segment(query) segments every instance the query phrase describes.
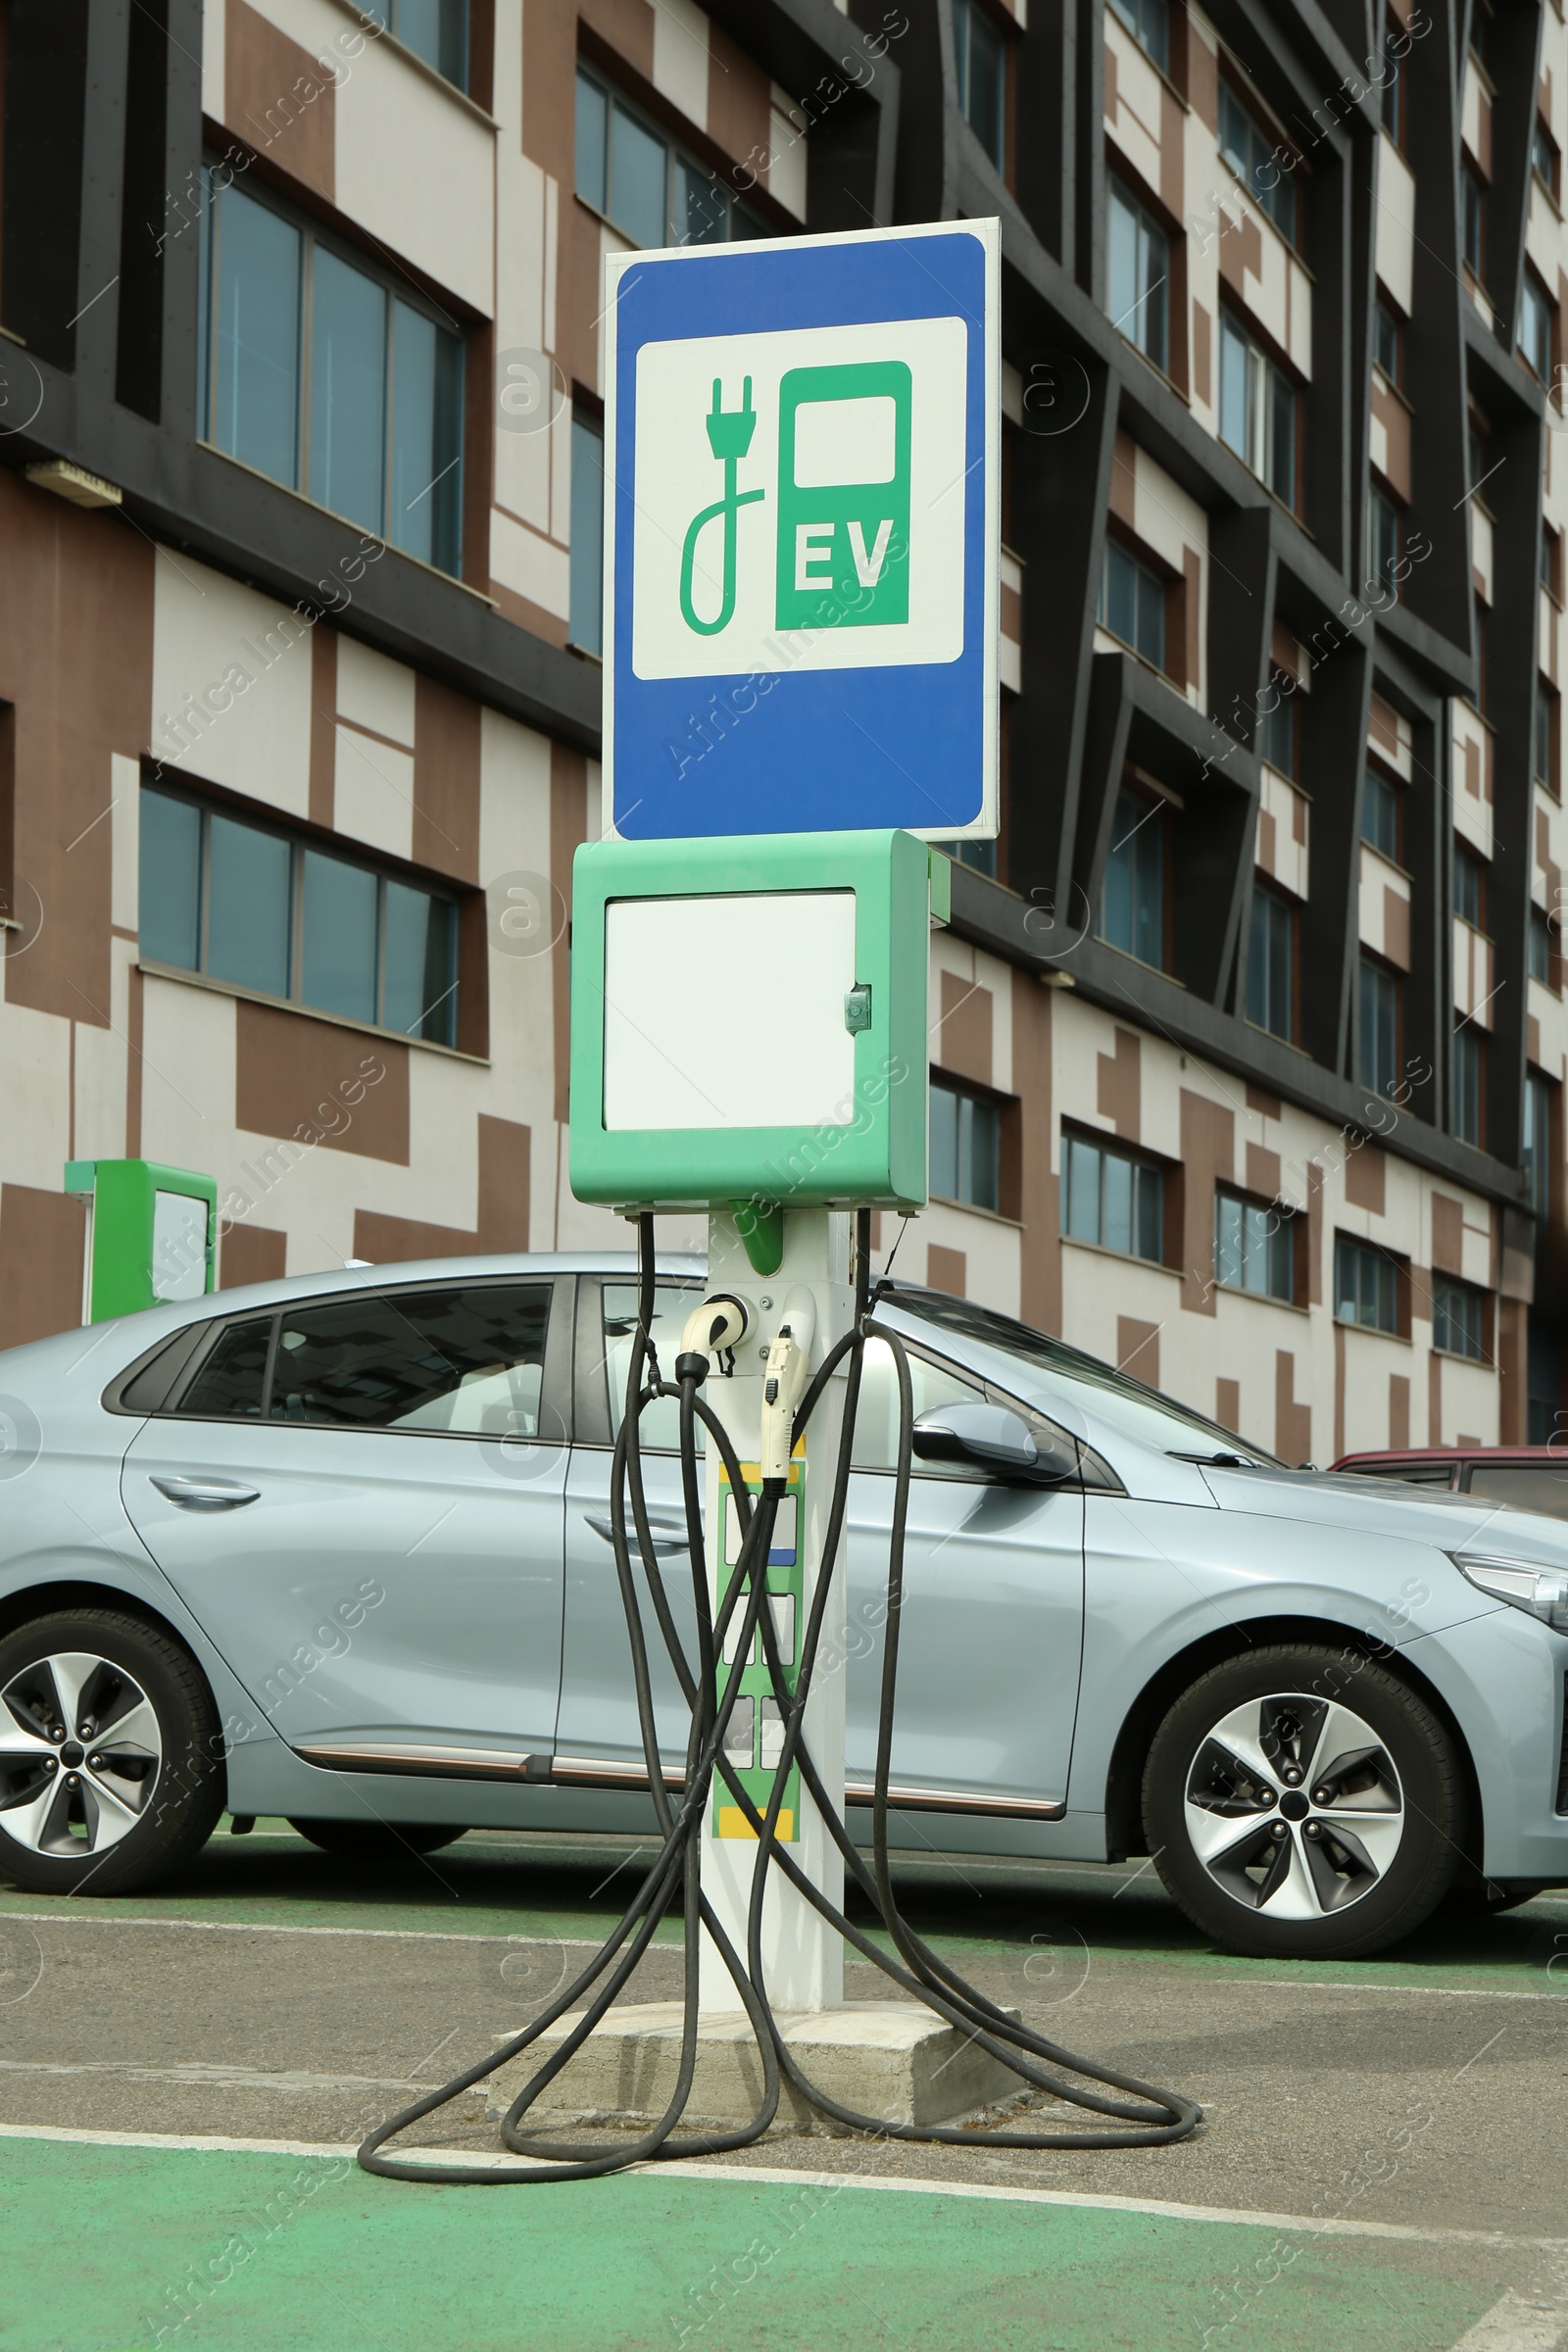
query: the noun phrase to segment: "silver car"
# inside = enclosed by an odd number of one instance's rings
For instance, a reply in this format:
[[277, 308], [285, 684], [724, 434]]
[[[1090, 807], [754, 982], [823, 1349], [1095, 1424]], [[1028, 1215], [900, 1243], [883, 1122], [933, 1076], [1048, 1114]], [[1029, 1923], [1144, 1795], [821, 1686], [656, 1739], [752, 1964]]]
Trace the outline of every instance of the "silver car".
[[[637, 1300], [629, 1257], [584, 1253], [348, 1269], [235, 1291], [49, 1339], [0, 1357], [0, 1873], [36, 1890], [121, 1892], [168, 1878], [199, 1849], [221, 1813], [281, 1815], [332, 1851], [430, 1850], [473, 1826], [643, 1830], [652, 1822], [610, 1537], [609, 1477]], [[1370, 1951], [1410, 1931], [1450, 1888], [1495, 1904], [1568, 1880], [1568, 1525], [1463, 1496], [1289, 1470], [1195, 1414], [1065, 1345], [956, 1298], [897, 1285], [878, 1309], [911, 1349], [918, 1414], [893, 1768], [896, 1840], [912, 1848], [1100, 1861], [1151, 1853], [1172, 1896], [1210, 1937], [1249, 1952], [1318, 1957]], [[869, 1343], [849, 1530], [849, 1642], [818, 1668], [847, 1675], [847, 1799], [863, 1809], [872, 1782], [897, 1412], [888, 1349]], [[643, 1422], [653, 1540], [692, 1632], [672, 1404], [656, 1403]], [[667, 1365], [703, 1276], [698, 1260], [663, 1260], [655, 1336]], [[673, 1671], [655, 1655], [662, 1748], [678, 1763], [687, 1730]]]

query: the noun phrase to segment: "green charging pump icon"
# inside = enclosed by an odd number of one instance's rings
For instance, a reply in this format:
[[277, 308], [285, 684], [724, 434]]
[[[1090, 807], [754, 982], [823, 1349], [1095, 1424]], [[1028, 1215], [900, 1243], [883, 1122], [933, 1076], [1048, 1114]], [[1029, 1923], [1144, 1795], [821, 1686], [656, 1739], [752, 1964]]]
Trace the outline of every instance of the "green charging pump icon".
[[789, 628], [907, 623], [912, 374], [903, 361], [792, 368], [781, 378], [780, 397], [775, 626]]
[[[758, 418], [752, 405], [752, 377], [745, 377], [741, 409], [730, 412], [723, 411], [720, 379], [712, 379], [712, 408], [705, 419], [711, 455], [724, 466], [723, 497], [699, 512], [688, 528], [683, 547], [679, 590], [681, 612], [688, 627], [702, 635], [715, 635], [727, 626], [733, 614], [736, 599], [738, 507], [763, 499], [763, 488], [737, 491], [737, 463], [748, 454]], [[719, 610], [714, 619], [703, 619], [695, 609], [692, 594], [694, 568], [700, 535], [710, 522], [723, 517], [721, 594]]]

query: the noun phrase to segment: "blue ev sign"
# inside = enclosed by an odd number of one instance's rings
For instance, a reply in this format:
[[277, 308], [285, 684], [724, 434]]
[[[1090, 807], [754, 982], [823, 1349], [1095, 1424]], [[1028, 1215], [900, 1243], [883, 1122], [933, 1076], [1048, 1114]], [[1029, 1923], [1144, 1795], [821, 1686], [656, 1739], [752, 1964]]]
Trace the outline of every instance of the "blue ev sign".
[[612, 257], [607, 266], [605, 775], [613, 829], [625, 839], [901, 828], [932, 839], [994, 835], [997, 828], [999, 488], [998, 223], [986, 220]]

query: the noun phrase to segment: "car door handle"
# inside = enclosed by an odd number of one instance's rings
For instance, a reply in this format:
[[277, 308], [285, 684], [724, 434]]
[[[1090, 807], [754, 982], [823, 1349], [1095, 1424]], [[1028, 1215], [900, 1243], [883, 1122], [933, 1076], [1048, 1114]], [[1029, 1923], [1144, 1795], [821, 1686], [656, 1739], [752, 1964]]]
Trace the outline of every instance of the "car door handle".
[[259, 1499], [259, 1490], [232, 1480], [189, 1475], [159, 1476], [153, 1474], [149, 1482], [170, 1500], [184, 1508], [207, 1511], [231, 1509]]
[[[684, 1520], [676, 1522], [650, 1515], [649, 1523], [654, 1554], [661, 1557], [688, 1551], [688, 1544]], [[609, 1514], [586, 1513], [584, 1517], [587, 1525], [607, 1543], [613, 1543], [613, 1526]], [[635, 1528], [628, 1513], [628, 1541], [631, 1549], [640, 1550]]]

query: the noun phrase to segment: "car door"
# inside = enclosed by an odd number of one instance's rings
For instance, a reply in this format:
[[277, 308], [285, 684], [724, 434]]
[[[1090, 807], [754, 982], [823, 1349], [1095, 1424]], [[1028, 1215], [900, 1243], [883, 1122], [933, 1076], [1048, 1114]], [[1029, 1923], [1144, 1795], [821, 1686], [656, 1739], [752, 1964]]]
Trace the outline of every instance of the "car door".
[[[611, 1540], [610, 1495], [613, 1439], [619, 1428], [638, 1303], [636, 1282], [584, 1279], [580, 1286], [577, 1340], [576, 1431], [566, 1488], [564, 1542], [565, 1578], [561, 1704], [557, 1735], [558, 1772], [568, 1774], [587, 1761], [640, 1769], [645, 1758], [636, 1712], [630, 1646]], [[674, 1399], [656, 1399], [641, 1423], [644, 1485], [658, 1563], [688, 1658], [696, 1656], [696, 1623], [678, 1451], [678, 1407]], [[638, 1586], [662, 1757], [673, 1766], [684, 1762], [691, 1717], [655, 1616], [646, 1582], [639, 1569]], [[667, 1281], [658, 1284], [652, 1337], [666, 1374], [673, 1366], [684, 1320], [702, 1295], [701, 1286]]]
[[[1084, 1493], [1003, 1485], [958, 1465], [915, 1460], [909, 1493], [892, 1760], [891, 1783], [956, 1812], [1028, 1813], [1056, 1808], [1065, 1798], [1079, 1686], [1084, 1615]], [[875, 1765], [887, 1615], [887, 1582], [898, 1434], [898, 1396], [891, 1352], [883, 1340], [867, 1342], [852, 1474], [848, 1551], [847, 1780], [852, 1789], [870, 1786]], [[915, 1412], [989, 1395], [983, 1382], [943, 1358], [910, 1348]]]
[[354, 1290], [226, 1321], [188, 1370], [167, 1408], [143, 1424], [123, 1458], [122, 1498], [136, 1532], [270, 1724], [297, 1749], [340, 1760], [352, 1750], [386, 1765], [436, 1760], [461, 1747], [499, 1759], [551, 1747], [560, 1687], [564, 1495], [572, 1282], [492, 1277], [483, 1280]]

